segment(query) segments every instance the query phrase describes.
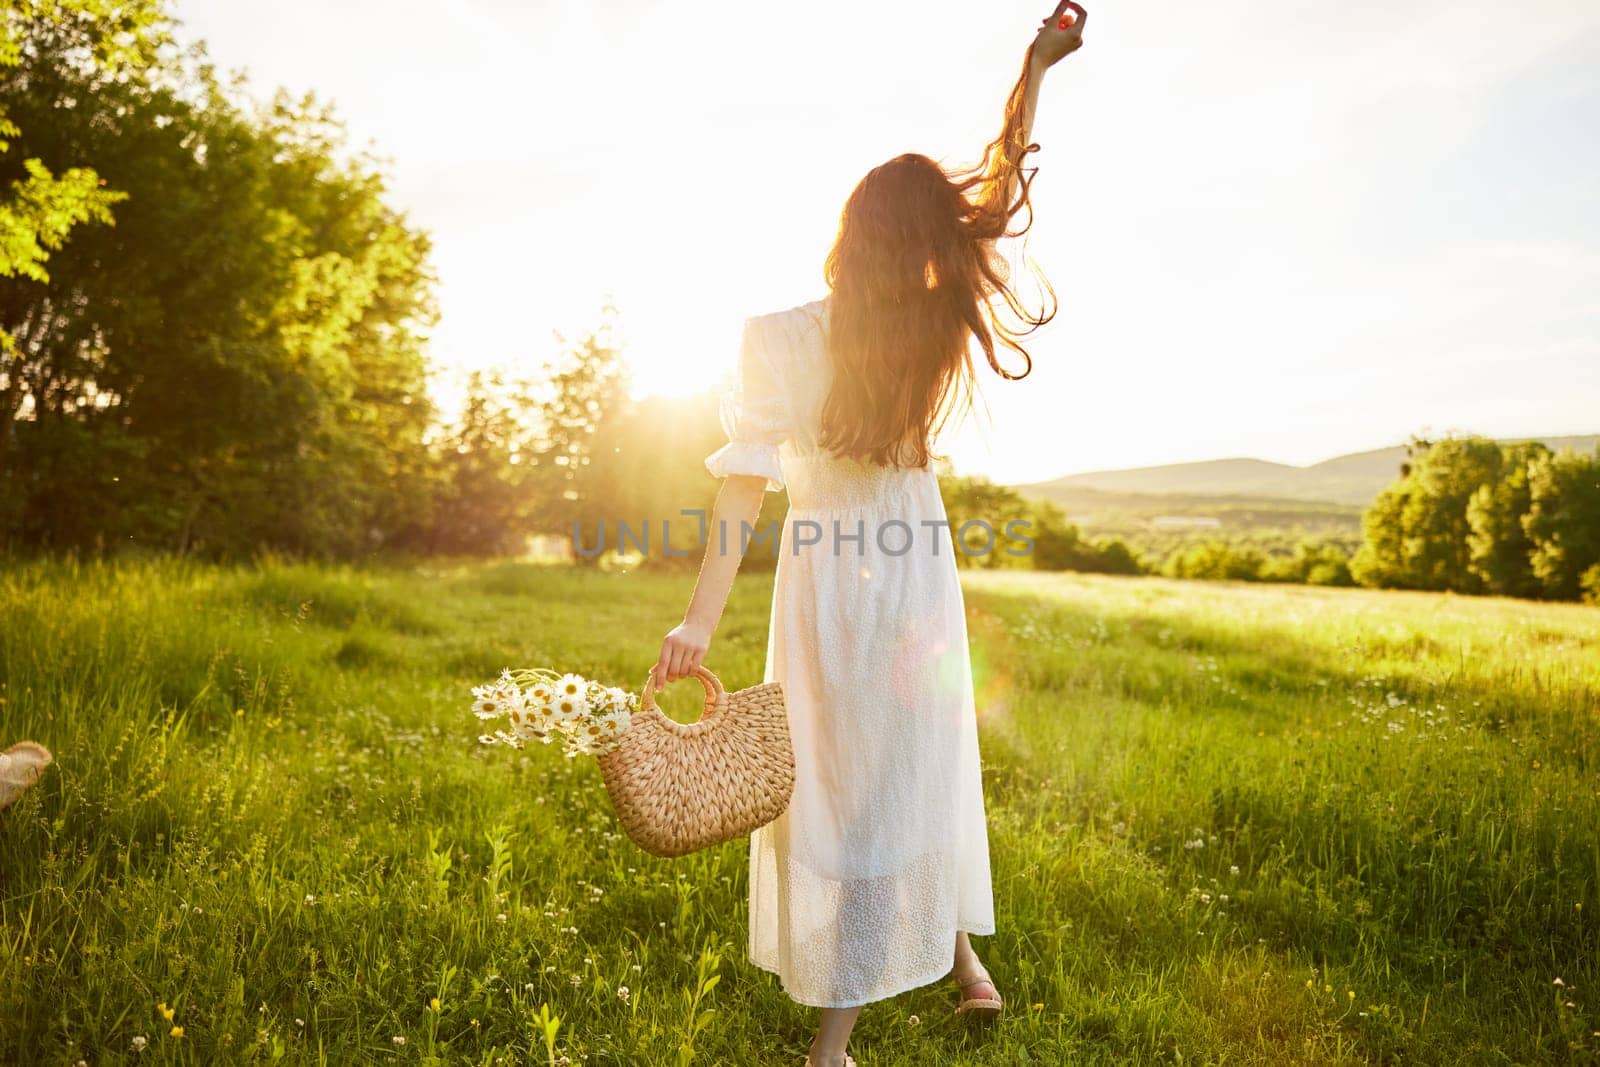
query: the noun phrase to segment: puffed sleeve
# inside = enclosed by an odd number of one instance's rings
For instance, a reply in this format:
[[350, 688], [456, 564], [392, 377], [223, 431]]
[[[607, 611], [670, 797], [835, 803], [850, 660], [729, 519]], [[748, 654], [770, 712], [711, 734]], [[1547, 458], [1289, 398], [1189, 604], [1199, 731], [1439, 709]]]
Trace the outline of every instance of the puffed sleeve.
[[739, 474], [765, 476], [767, 492], [781, 491], [784, 487], [778, 447], [790, 437], [792, 428], [786, 398], [776, 366], [778, 338], [773, 337], [774, 326], [769, 317], [759, 316], [745, 320], [734, 384], [720, 399], [720, 421], [729, 441], [705, 459], [706, 468], [717, 478]]

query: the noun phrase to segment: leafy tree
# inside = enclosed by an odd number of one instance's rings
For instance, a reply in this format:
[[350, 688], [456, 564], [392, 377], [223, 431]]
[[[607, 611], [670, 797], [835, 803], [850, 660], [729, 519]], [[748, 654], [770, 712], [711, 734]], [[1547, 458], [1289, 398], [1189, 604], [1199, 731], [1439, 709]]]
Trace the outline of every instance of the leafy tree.
[[1027, 518], [1031, 526], [1025, 531], [1032, 542], [1031, 558], [1033, 568], [1040, 570], [1059, 570], [1080, 569], [1077, 565], [1093, 551], [1083, 539], [1079, 528], [1068, 521], [1065, 511], [1056, 503], [1044, 500], [1034, 500]]
[[1129, 546], [1119, 539], [1107, 539], [1094, 542], [1095, 554], [1094, 566], [1081, 568], [1101, 573], [1127, 575], [1138, 575], [1146, 572], [1146, 567], [1139, 557]]
[[[717, 532], [706, 527], [720, 482], [706, 471], [703, 460], [726, 441], [717, 415], [720, 396], [711, 390], [686, 399], [651, 397], [628, 403], [605, 422], [595, 439], [582, 521], [585, 538], [592, 547], [599, 528], [605, 525], [608, 551], [615, 551], [621, 526], [628, 526], [630, 552], [634, 547], [632, 538], [649, 537], [645, 565], [652, 568], [692, 568], [698, 565], [703, 536], [717, 538]], [[762, 538], [748, 542], [744, 567], [772, 567], [781, 548], [787, 493], [766, 493], [755, 526]], [[739, 530], [726, 531], [730, 546], [738, 544]], [[764, 536], [775, 527], [777, 538]]]
[[1170, 577], [1199, 579], [1261, 581], [1266, 558], [1260, 550], [1249, 546], [1235, 546], [1222, 539], [1208, 539], [1174, 551], [1163, 564], [1162, 572]]
[[[7, 71], [12, 91], [25, 90], [29, 69], [17, 70], [44, 43], [56, 54], [82, 68], [93, 68], [108, 78], [145, 65], [168, 25], [160, 0], [11, 0], [0, 8], [0, 70]], [[20, 176], [11, 160], [10, 199], [0, 199], [0, 276], [46, 280], [45, 263], [76, 225], [89, 221], [110, 223], [112, 207], [125, 195], [108, 189], [92, 167], [72, 164], [56, 175], [36, 156], [20, 160]], [[11, 139], [22, 133], [6, 106], [0, 103], [0, 162], [13, 147]], [[12, 337], [0, 329], [0, 353], [12, 348]]]
[[[1030, 521], [1037, 513], [1015, 489], [999, 485], [984, 477], [964, 477], [946, 473], [938, 478], [950, 526], [957, 565], [964, 568], [991, 569], [1025, 568], [1030, 565], [1020, 537], [1034, 537], [1036, 542], [1034, 551], [1038, 552], [1038, 537], [1043, 536], [1048, 546], [1052, 535], [1050, 530], [1029, 529], [1011, 524]], [[921, 531], [916, 531], [919, 538], [927, 535]], [[1070, 535], [1076, 537], [1075, 528]]]
[[1490, 438], [1466, 437], [1417, 444], [1421, 454], [1413, 454], [1401, 478], [1383, 491], [1363, 517], [1364, 542], [1350, 565], [1355, 579], [1365, 585], [1435, 590], [1482, 591], [1482, 579], [1471, 569], [1469, 503], [1479, 487], [1497, 481], [1504, 461], [1500, 446]]
[[1405, 554], [1406, 541], [1403, 516], [1408, 513], [1411, 499], [1419, 491], [1407, 475], [1385, 488], [1362, 515], [1363, 541], [1351, 562], [1352, 575], [1360, 585], [1381, 588], [1395, 588], [1408, 584]]
[[1296, 545], [1291, 555], [1276, 554], [1265, 559], [1257, 575], [1263, 581], [1286, 582], [1330, 586], [1350, 586], [1354, 584], [1349, 568], [1349, 555], [1337, 541], [1302, 539]]
[[1365, 585], [1576, 599], [1583, 594], [1586, 571], [1600, 561], [1600, 449], [1594, 454], [1555, 453], [1535, 442], [1504, 446], [1485, 438], [1471, 437], [1418, 443], [1400, 478], [1385, 490], [1363, 517], [1364, 541], [1351, 565], [1355, 578]]
[[560, 355], [544, 369], [536, 410], [537, 440], [530, 457], [538, 500], [534, 518], [534, 531], [569, 538], [576, 522], [595, 510], [594, 494], [599, 485], [593, 466], [603, 435], [614, 436], [615, 424], [627, 411], [628, 377], [620, 349], [615, 340], [615, 308], [606, 306], [599, 326], [565, 345]]
[[252, 106], [202, 64], [164, 49], [136, 76], [77, 61], [81, 43], [47, 24], [28, 26], [17, 79], [0, 89], [0, 103], [23, 129], [25, 154], [53, 166], [68, 158], [88, 158], [126, 198], [118, 207], [118, 226], [85, 228], [53, 255], [49, 277], [19, 279], [0, 289], [0, 322], [17, 340], [0, 396], [0, 477], [7, 506], [0, 527], [19, 543], [65, 546], [139, 543], [186, 552], [244, 555], [265, 544], [293, 552], [348, 555], [378, 547], [418, 509], [412, 497], [430, 418], [421, 334], [433, 317], [427, 241], [384, 203], [384, 184], [371, 159], [348, 156], [340, 125], [311, 99]]
[[[628, 398], [626, 369], [614, 337], [615, 308], [606, 307], [600, 325], [569, 343], [536, 374], [512, 377], [500, 372], [471, 373], [461, 416], [433, 442], [435, 507], [430, 519], [405, 537], [407, 544], [423, 551], [474, 554], [522, 553], [537, 533], [569, 541], [580, 522], [584, 549], [594, 549], [604, 525], [607, 555], [615, 551], [615, 523], [638, 509], [665, 500], [645, 501], [663, 487], [627, 461], [661, 459], [651, 446], [661, 422], [634, 417]], [[578, 554], [577, 562], [597, 562], [604, 554]], [[694, 499], [703, 500], [706, 478], [699, 478]]]
[[469, 374], [460, 417], [434, 442], [435, 452], [429, 465], [428, 494], [431, 510], [401, 536], [401, 547], [428, 554], [497, 555], [524, 551], [539, 500], [535, 489], [533, 413], [537, 410], [532, 381], [510, 379], [497, 372], [477, 371]]
[[1515, 597], [1531, 597], [1540, 595], [1540, 585], [1532, 570], [1530, 557], [1533, 545], [1524, 528], [1524, 522], [1531, 506], [1528, 470], [1530, 464], [1549, 452], [1547, 446], [1534, 442], [1506, 447], [1501, 477], [1496, 481], [1479, 486], [1469, 501], [1467, 515], [1470, 532], [1468, 536], [1469, 566], [1487, 592]]
[[1083, 537], [1078, 526], [1069, 522], [1063, 509], [1056, 503], [1042, 499], [1030, 501], [1029, 521], [1033, 524], [1027, 533], [1033, 542], [1031, 561], [1034, 569], [1134, 575], [1144, 572], [1141, 563], [1124, 542], [1117, 540], [1093, 542]]
[[1532, 543], [1530, 567], [1546, 597], [1576, 601], [1584, 592], [1586, 573], [1600, 562], [1600, 448], [1593, 454], [1581, 454], [1568, 450], [1536, 457], [1528, 468], [1530, 504], [1523, 526]]

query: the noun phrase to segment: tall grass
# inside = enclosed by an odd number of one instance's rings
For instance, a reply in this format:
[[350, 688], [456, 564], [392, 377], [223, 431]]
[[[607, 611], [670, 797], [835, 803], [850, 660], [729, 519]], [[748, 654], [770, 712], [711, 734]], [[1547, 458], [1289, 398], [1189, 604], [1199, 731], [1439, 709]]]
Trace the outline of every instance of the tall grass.
[[[0, 575], [0, 743], [32, 736], [58, 755], [44, 782], [0, 818], [0, 1063], [379, 1062], [659, 1064], [800, 1063], [812, 1017], [745, 960], [745, 849], [741, 843], [669, 863], [642, 855], [618, 833], [591, 760], [478, 746], [464, 688], [512, 663], [548, 663], [636, 687], [686, 598], [688, 578], [583, 572], [515, 563], [360, 569], [33, 562]], [[950, 990], [932, 986], [865, 1011], [853, 1045], [862, 1064], [1580, 1062], [1600, 1058], [1600, 935], [1600, 610], [1418, 594], [994, 573], [966, 575], [1000, 931], [979, 946], [1011, 1007], [993, 1029], [956, 1025]], [[754, 575], [737, 589], [710, 658], [730, 687], [760, 680], [770, 580]], [[680, 685], [666, 695], [669, 711], [692, 715], [697, 694]]]

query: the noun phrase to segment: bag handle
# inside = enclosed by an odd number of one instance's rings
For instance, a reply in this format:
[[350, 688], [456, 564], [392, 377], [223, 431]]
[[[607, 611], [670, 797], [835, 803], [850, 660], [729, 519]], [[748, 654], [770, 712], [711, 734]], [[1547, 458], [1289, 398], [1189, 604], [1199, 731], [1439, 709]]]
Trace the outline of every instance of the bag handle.
[[[692, 673], [701, 683], [705, 691], [705, 703], [699, 722], [704, 722], [712, 718], [723, 705], [726, 692], [722, 684], [715, 674], [702, 666], [697, 666]], [[642, 711], [659, 711], [654, 696], [655, 688], [655, 668], [653, 664], [648, 673], [647, 678], [641, 697], [640, 706]]]

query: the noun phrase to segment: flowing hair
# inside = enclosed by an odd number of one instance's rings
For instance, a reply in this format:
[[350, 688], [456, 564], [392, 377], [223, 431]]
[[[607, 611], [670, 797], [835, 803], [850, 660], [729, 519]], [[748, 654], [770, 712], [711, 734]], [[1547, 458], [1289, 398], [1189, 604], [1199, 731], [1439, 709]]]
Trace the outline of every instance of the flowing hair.
[[[1056, 294], [1043, 274], [1034, 268], [1045, 295], [1044, 308], [1031, 313], [1013, 291], [1008, 264], [997, 247], [1001, 237], [1021, 238], [1032, 225], [1031, 185], [1038, 168], [1023, 171], [1023, 159], [1040, 146], [1024, 142], [1023, 124], [1031, 50], [1007, 102], [1002, 130], [974, 168], [949, 174], [928, 156], [912, 153], [897, 156], [867, 173], [848, 198], [823, 272], [831, 293], [827, 351], [834, 376], [821, 413], [821, 445], [833, 454], [893, 466], [926, 467], [930, 459], [930, 440], [954, 413], [970, 408], [975, 376], [969, 342], [975, 337], [993, 371], [1009, 381], [1029, 374], [1033, 361], [1021, 341], [1056, 315]], [[1007, 371], [996, 356], [997, 342], [1023, 357], [1021, 373]], [[1011, 325], [993, 303], [997, 295], [1018, 323]], [[1026, 222], [1012, 230], [1012, 220], [1026, 208]]]

